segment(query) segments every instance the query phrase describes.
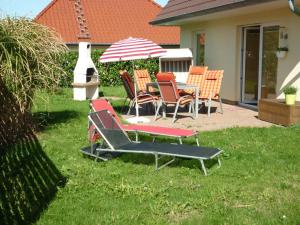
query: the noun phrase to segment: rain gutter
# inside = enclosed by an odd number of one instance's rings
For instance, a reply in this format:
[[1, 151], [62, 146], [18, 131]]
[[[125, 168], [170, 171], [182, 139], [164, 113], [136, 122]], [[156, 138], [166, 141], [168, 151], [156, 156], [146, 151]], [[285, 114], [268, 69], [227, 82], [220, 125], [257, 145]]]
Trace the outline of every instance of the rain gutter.
[[202, 10], [201, 11], [189, 12], [185, 14], [180, 14], [169, 17], [158, 19], [153, 19], [155, 20], [149, 22], [149, 24], [154, 25], [167, 25], [165, 24], [172, 22], [176, 22], [175, 23], [181, 20], [186, 19], [192, 18], [198, 16], [202, 16], [214, 13], [222, 12], [223, 11], [235, 9], [253, 5], [275, 1], [276, 0], [236, 0], [235, 3], [232, 3], [219, 6]]

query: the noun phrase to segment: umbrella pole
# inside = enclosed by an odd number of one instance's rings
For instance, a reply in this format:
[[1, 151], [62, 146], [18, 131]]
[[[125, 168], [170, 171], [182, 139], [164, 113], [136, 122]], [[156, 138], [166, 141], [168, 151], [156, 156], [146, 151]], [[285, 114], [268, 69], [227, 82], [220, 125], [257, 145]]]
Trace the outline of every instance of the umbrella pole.
[[[139, 117], [139, 113], [138, 109], [139, 110], [138, 106], [137, 102], [138, 104], [137, 96], [138, 98], [137, 88], [137, 84], [135, 76], [134, 77], [134, 90], [135, 100], [136, 116], [131, 118], [128, 118], [127, 121], [131, 123], [145, 123], [150, 122], [150, 120], [146, 118], [142, 117]], [[134, 72], [134, 62], [132, 62], [133, 74]]]
[[133, 74], [134, 82], [134, 87], [135, 101], [136, 115], [137, 119], [139, 116], [138, 101], [137, 98], [137, 90], [136, 79], [134, 75], [134, 61], [132, 61]]

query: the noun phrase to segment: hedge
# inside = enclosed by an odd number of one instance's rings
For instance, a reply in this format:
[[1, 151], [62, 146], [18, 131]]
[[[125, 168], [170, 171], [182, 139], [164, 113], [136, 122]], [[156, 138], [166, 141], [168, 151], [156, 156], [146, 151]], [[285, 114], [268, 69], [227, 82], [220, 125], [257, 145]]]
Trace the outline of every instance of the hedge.
[[[100, 63], [98, 60], [102, 54], [104, 50], [92, 50], [92, 59], [97, 69], [99, 74], [99, 78], [102, 86], [116, 86], [121, 85], [121, 80], [119, 76], [119, 70], [127, 70], [132, 75], [132, 65], [133, 65], [131, 61], [124, 62], [110, 63]], [[65, 54], [61, 60], [62, 66], [67, 74], [66, 78], [62, 80], [60, 86], [63, 87], [71, 87], [73, 80], [73, 71], [76, 65], [78, 57], [78, 51], [70, 51]], [[148, 69], [150, 75], [154, 78], [154, 76], [159, 70], [158, 59], [149, 59], [145, 60], [138, 60], [134, 61], [135, 69]]]

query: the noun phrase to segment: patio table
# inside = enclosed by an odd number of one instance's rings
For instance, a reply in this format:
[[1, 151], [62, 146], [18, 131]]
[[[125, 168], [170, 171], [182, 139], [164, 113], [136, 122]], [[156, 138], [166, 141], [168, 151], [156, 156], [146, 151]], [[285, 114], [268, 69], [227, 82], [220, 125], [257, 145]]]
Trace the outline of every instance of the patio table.
[[[188, 84], [180, 82], [176, 82], [177, 88], [180, 89], [184, 90], [191, 89], [195, 91], [195, 118], [198, 118], [199, 102], [199, 96], [200, 92], [199, 87], [198, 85]], [[150, 83], [146, 83], [147, 92], [150, 86], [157, 88], [158, 88], [158, 86], [157, 82], [148, 82]], [[164, 119], [166, 117], [165, 108], [163, 108], [163, 115]]]

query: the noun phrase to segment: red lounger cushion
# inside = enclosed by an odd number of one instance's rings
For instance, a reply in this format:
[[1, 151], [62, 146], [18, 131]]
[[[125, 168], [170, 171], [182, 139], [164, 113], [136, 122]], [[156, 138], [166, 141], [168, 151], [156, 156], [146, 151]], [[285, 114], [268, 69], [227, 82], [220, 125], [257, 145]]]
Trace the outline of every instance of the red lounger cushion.
[[97, 100], [92, 100], [91, 105], [94, 110], [94, 111], [98, 111], [107, 110], [113, 115], [117, 123], [118, 121], [119, 125], [121, 125], [121, 121], [120, 119], [114, 110], [111, 104], [105, 99], [95, 99]]
[[92, 100], [92, 104], [91, 102], [92, 108], [96, 111], [107, 110], [112, 113], [112, 114], [121, 127], [126, 131], [136, 131], [154, 134], [178, 137], [188, 137], [196, 135], [198, 133], [191, 130], [183, 129], [172, 128], [155, 126], [144, 125], [126, 124], [122, 124], [120, 119], [114, 110], [111, 104], [105, 99], [99, 99], [95, 100]]
[[122, 125], [122, 128], [127, 131], [136, 131], [154, 134], [161, 135], [171, 136], [178, 137], [187, 137], [195, 135], [197, 133], [191, 130], [182, 129], [163, 127], [155, 126], [141, 125], [129, 124], [127, 125]]

